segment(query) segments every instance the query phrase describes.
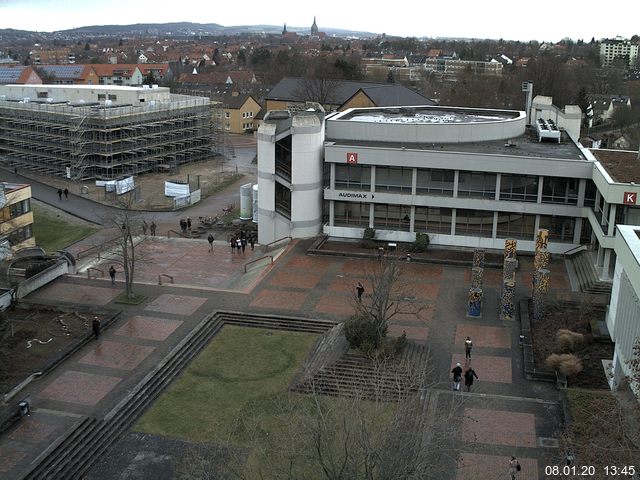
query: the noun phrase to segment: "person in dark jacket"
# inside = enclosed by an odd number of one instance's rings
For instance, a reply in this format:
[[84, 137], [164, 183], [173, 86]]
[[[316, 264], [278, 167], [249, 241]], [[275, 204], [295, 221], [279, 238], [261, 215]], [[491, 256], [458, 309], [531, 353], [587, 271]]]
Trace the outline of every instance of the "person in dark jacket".
[[465, 378], [465, 386], [467, 387], [467, 391], [470, 391], [472, 384], [473, 386], [474, 376], [477, 380], [479, 378], [478, 377], [475, 371], [472, 367], [469, 367], [465, 372], [464, 376]]
[[462, 377], [462, 369], [460, 363], [458, 362], [451, 372], [453, 375], [453, 390], [455, 391], [459, 391], [460, 389], [460, 385]]
[[98, 317], [94, 317], [93, 321], [92, 322], [92, 329], [96, 340], [98, 338], [100, 334], [101, 323]]

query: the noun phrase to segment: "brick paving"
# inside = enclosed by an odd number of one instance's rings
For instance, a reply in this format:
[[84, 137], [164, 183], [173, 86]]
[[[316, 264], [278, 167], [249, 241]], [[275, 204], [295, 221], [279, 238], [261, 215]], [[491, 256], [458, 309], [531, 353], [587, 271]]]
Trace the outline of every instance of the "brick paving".
[[[376, 268], [377, 260], [305, 255], [309, 242], [292, 242], [272, 267], [259, 265], [244, 274], [244, 266], [251, 259], [263, 255], [258, 251], [233, 256], [223, 239], [217, 238], [214, 252], [209, 253], [206, 240], [162, 239], [143, 242], [153, 261], [139, 267], [140, 278], [135, 289], [147, 297], [141, 305], [122, 305], [112, 302], [122, 290], [120, 282], [113, 288], [105, 278], [82, 282], [61, 279], [32, 294], [28, 299], [99, 305], [123, 311], [114, 325], [68, 360], [51, 375], [35, 383], [27, 389], [34, 401], [34, 415], [0, 438], [0, 479], [8, 479], [66, 429], [43, 421], [39, 407], [53, 408], [75, 414], [99, 416], [114, 405], [206, 315], [215, 310], [243, 311], [317, 318], [346, 319], [354, 312], [353, 294], [356, 282], [363, 281], [366, 289], [364, 301], [369, 301], [372, 288], [367, 276]], [[450, 370], [457, 360], [465, 366], [463, 340], [470, 335], [474, 343], [472, 364], [479, 377], [470, 393], [454, 393], [466, 402], [458, 432], [458, 440], [463, 451], [457, 466], [452, 467], [450, 478], [470, 480], [506, 477], [509, 455], [516, 454], [524, 468], [518, 480], [538, 478], [538, 461], [549, 452], [536, 447], [537, 435], [552, 436], [557, 424], [557, 409], [534, 408], [525, 399], [544, 397], [546, 401], [555, 402], [558, 394], [551, 385], [531, 383], [523, 378], [521, 352], [517, 346], [518, 322], [500, 322], [497, 311], [501, 271], [485, 269], [485, 300], [482, 320], [465, 318], [465, 309], [471, 269], [411, 262], [401, 264], [408, 288], [401, 293], [421, 307], [417, 314], [400, 313], [390, 321], [389, 334], [392, 338], [405, 332], [410, 340], [428, 344], [432, 353], [437, 391], [450, 396]], [[530, 284], [525, 284], [531, 259], [522, 258], [517, 289], [519, 297], [527, 295]], [[180, 288], [169, 284], [157, 285], [158, 273], [170, 273]], [[553, 263], [553, 275], [558, 277], [557, 285], [569, 285], [562, 276], [562, 262]], [[501, 401], [505, 397], [524, 401]]]

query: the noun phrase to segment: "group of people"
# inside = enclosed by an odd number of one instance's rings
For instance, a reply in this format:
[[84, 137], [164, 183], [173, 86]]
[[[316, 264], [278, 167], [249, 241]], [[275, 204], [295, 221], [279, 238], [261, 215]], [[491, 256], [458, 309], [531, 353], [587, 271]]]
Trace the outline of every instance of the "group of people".
[[184, 234], [191, 230], [192, 226], [192, 222], [191, 218], [187, 216], [185, 220], [185, 218], [181, 218], [179, 224], [180, 224], [181, 232]]
[[249, 233], [244, 230], [240, 230], [230, 237], [229, 242], [231, 247], [232, 255], [237, 251], [238, 255], [245, 252], [247, 245], [250, 245], [252, 251], [254, 250], [255, 246], [256, 237], [253, 233]]
[[153, 222], [152, 220], [151, 224], [147, 224], [146, 220], [145, 219], [142, 223], [142, 229], [143, 235], [147, 235], [147, 230], [150, 230], [150, 235], [155, 236], [156, 234], [156, 229], [157, 227], [154, 220]]
[[479, 379], [475, 371], [470, 364], [471, 360], [471, 353], [473, 345], [471, 338], [468, 335], [465, 341], [465, 358], [467, 363], [469, 364], [467, 369], [464, 372], [459, 361], [451, 372], [453, 376], [453, 391], [459, 391], [460, 389], [462, 378], [464, 375], [465, 385], [470, 392], [474, 379]]
[[57, 191], [57, 193], [59, 197], [60, 200], [62, 200], [63, 193], [66, 200], [68, 200], [69, 191], [68, 188], [64, 187], [66, 188], [63, 190], [59, 188]]

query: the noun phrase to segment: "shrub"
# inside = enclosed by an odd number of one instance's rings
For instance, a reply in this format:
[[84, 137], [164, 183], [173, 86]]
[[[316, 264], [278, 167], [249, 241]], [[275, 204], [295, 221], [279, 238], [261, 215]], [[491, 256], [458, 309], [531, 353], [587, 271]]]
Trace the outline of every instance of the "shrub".
[[584, 344], [584, 335], [567, 329], [559, 329], [556, 334], [556, 341], [557, 349], [561, 352], [569, 353], [570, 352], [574, 352], [580, 349]]
[[365, 351], [376, 349], [380, 346], [380, 338], [375, 323], [366, 317], [356, 315], [347, 320], [344, 327], [345, 337], [351, 348], [358, 349]]
[[567, 376], [572, 376], [577, 374], [583, 370], [582, 364], [579, 358], [572, 354], [552, 354], [548, 356], [545, 362], [547, 366]]
[[365, 228], [364, 231], [361, 243], [361, 247], [366, 248], [375, 248], [377, 245], [375, 241], [376, 230], [372, 228]]
[[430, 238], [428, 234], [424, 233], [416, 233], [416, 239], [412, 247], [412, 252], [426, 252], [428, 248], [430, 242]]

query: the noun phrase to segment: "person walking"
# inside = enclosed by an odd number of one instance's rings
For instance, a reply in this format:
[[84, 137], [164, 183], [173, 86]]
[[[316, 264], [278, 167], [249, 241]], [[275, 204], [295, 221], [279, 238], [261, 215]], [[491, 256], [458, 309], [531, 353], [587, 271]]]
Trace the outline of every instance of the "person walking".
[[243, 255], [245, 254], [246, 244], [247, 246], [247, 241], [245, 237], [244, 237], [242, 238], [241, 239], [241, 243], [242, 253]]
[[192, 227], [192, 221], [190, 217], [188, 216], [186, 221], [187, 225], [187, 229], [190, 231]]
[[155, 236], [156, 234], [156, 225], [154, 221], [153, 220], [150, 226], [150, 232], [152, 236]]
[[68, 196], [69, 192], [68, 188], [65, 187], [65, 188], [63, 192], [65, 196], [65, 199], [68, 200]]
[[462, 377], [462, 371], [461, 364], [458, 362], [451, 372], [453, 375], [453, 390], [455, 391], [459, 391], [460, 389], [460, 385]]
[[232, 253], [232, 257], [235, 254], [236, 240], [235, 236], [232, 236], [230, 240], [230, 244]]
[[112, 285], [115, 285], [115, 281], [116, 271], [113, 265], [111, 265], [109, 269], [109, 277], [110, 275]]
[[362, 296], [365, 290], [365, 289], [362, 283], [360, 282], [358, 282], [356, 286], [357, 299], [360, 304], [362, 301]]
[[148, 223], [147, 225], [146, 220], [143, 220], [142, 227], [143, 235], [145, 235], [146, 237], [148, 227]]
[[213, 246], [214, 238], [212, 234], [210, 232], [207, 238], [209, 245], [209, 252], [212, 252], [213, 250]]
[[63, 199], [62, 198], [62, 196], [63, 192], [62, 189], [59, 188], [57, 191], [58, 197], [59, 195], [59, 200]]
[[470, 367], [465, 371], [464, 375], [465, 379], [465, 386], [467, 387], [467, 391], [470, 392], [472, 386], [474, 381], [474, 376], [476, 380], [478, 377], [475, 371], [472, 367]]
[[518, 461], [515, 456], [511, 456], [511, 458], [509, 462], [509, 471], [510, 479], [512, 480], [516, 480], [516, 475], [521, 471], [521, 467]]
[[239, 256], [241, 252], [242, 242], [241, 238], [238, 237], [236, 240], [236, 249]]
[[92, 329], [95, 339], [97, 340], [100, 334], [101, 324], [101, 323], [97, 316], [96, 318], [95, 315], [92, 321]]
[[250, 242], [251, 250], [254, 251], [255, 243], [255, 237], [256, 236], [252, 235], [250, 237]]
[[466, 360], [469, 361], [471, 360], [471, 354], [472, 346], [473, 346], [471, 338], [468, 335], [465, 341], [465, 352]]

